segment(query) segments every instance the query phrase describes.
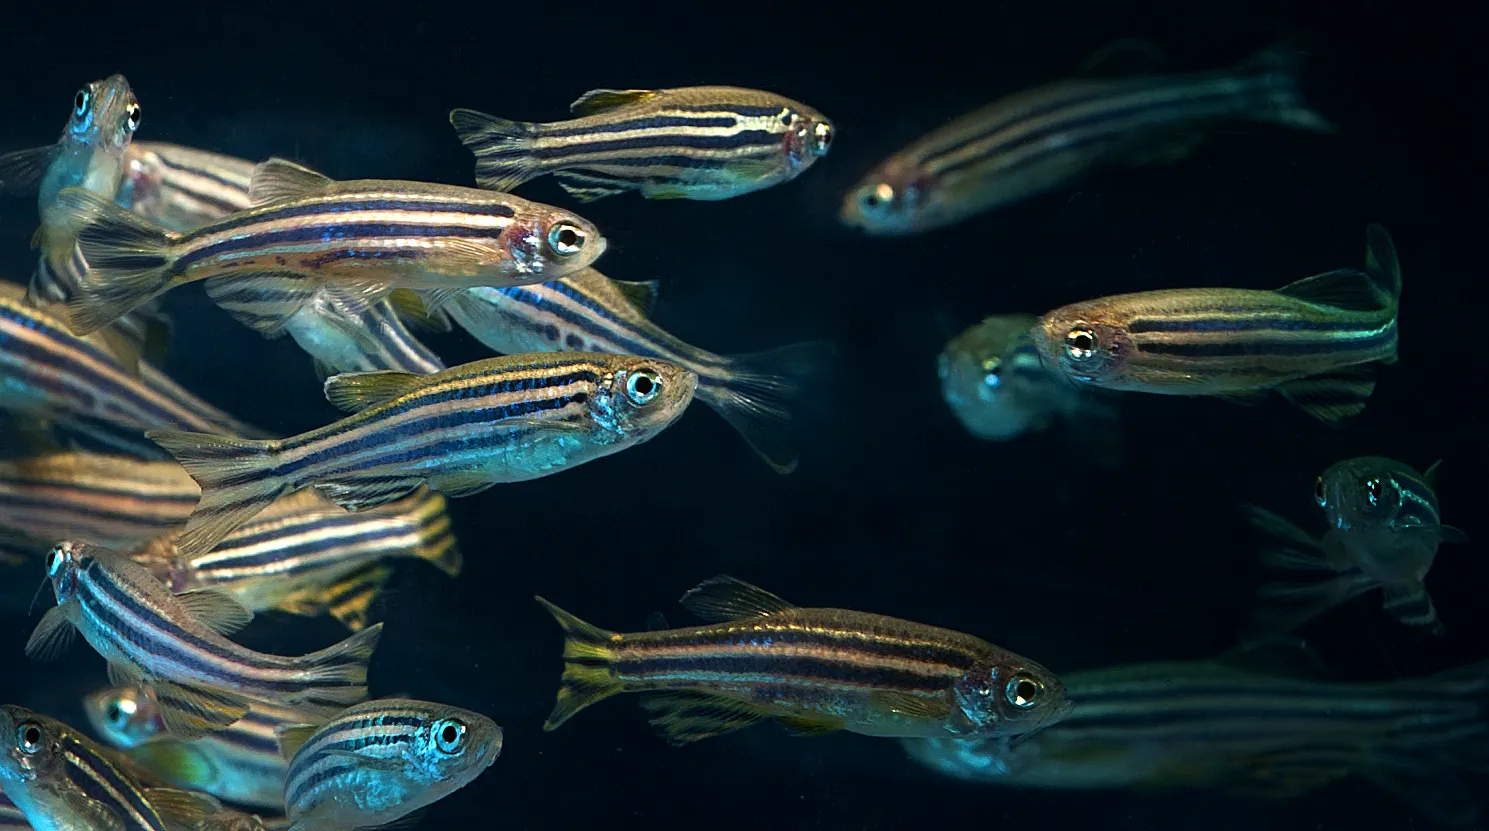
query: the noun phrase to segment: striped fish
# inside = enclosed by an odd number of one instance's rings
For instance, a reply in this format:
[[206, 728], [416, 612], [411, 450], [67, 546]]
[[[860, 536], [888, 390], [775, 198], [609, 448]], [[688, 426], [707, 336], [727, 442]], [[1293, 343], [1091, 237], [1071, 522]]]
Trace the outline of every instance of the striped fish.
[[476, 180], [482, 188], [505, 191], [550, 172], [563, 188], [583, 202], [634, 189], [651, 199], [723, 200], [792, 180], [829, 151], [835, 132], [832, 123], [820, 113], [800, 103], [766, 91], [714, 86], [657, 90], [591, 90], [570, 105], [573, 120], [550, 123], [513, 122], [464, 108], [451, 111], [450, 120], [461, 140], [476, 156]]
[[686, 628], [622, 634], [598, 629], [539, 597], [538, 601], [557, 619], [566, 634], [565, 665], [556, 705], [543, 729], [553, 731], [584, 707], [621, 692], [644, 692], [653, 723], [674, 746], [719, 735], [773, 718], [799, 736], [843, 729], [872, 736], [1008, 736], [1028, 732], [1059, 720], [1068, 707], [1061, 681], [1041, 665], [970, 635], [879, 615], [836, 609], [800, 608], [738, 579], [721, 575], [697, 586], [682, 597], [682, 605], [710, 624]]
[[477, 361], [427, 376], [390, 372], [342, 374], [326, 380], [326, 395], [332, 403], [355, 414], [322, 428], [279, 441], [246, 441], [199, 434], [156, 432], [149, 436], [174, 455], [203, 488], [203, 496], [176, 545], [187, 556], [206, 551], [280, 495], [312, 486], [353, 512], [386, 503], [425, 484], [453, 498], [478, 493], [498, 483], [537, 479], [647, 441], [673, 422], [691, 401], [698, 379], [688, 370], [660, 360], [589, 353], [511, 356]]
[[1475, 793], [1459, 777], [1463, 771], [1489, 772], [1489, 663], [1480, 663], [1432, 676], [1382, 683], [1328, 683], [1238, 667], [1227, 661], [1129, 665], [1068, 675], [1068, 692], [1079, 705], [1060, 723], [1012, 745], [996, 741], [910, 740], [903, 743], [912, 758], [942, 773], [964, 779], [1028, 788], [1107, 789], [1199, 788], [1253, 797], [1291, 798], [1350, 776], [1360, 776], [1411, 802], [1427, 816], [1449, 824], [1471, 823], [1477, 812]]
[[193, 396], [144, 363], [133, 370], [120, 360], [114, 341], [101, 335], [80, 338], [72, 334], [64, 320], [26, 304], [19, 286], [0, 282], [0, 376], [7, 380], [0, 392], [0, 408], [38, 419], [53, 419], [104, 444], [132, 454], [161, 455], [139, 436], [152, 428], [171, 428], [243, 436], [267, 435], [234, 419]]
[[151, 687], [169, 731], [181, 739], [197, 738], [231, 724], [246, 715], [253, 699], [329, 715], [366, 697], [366, 665], [381, 635], [381, 623], [364, 630], [338, 644], [310, 655], [290, 657], [258, 653], [225, 638], [248, 623], [253, 615], [227, 595], [216, 591], [197, 591], [175, 595], [142, 566], [103, 548], [63, 541], [49, 555], [48, 568], [58, 605], [46, 613], [27, 644], [27, 654], [38, 661], [60, 657], [77, 631], [106, 659], [113, 684]]
[[[255, 164], [244, 159], [179, 146], [152, 142], [134, 142], [126, 149], [126, 175], [117, 200], [125, 208], [172, 231], [187, 232], [253, 206], [249, 189]], [[310, 304], [288, 318], [283, 327], [315, 361], [322, 378], [340, 372], [388, 369], [423, 374], [444, 370], [443, 361], [409, 332], [386, 300], [371, 304], [359, 316], [349, 317], [333, 304]], [[250, 327], [263, 319], [262, 309], [255, 309], [273, 295], [273, 278], [225, 277], [206, 281], [209, 294], [230, 311], [243, 312]]]
[[1209, 395], [1252, 401], [1272, 389], [1331, 426], [1360, 413], [1374, 388], [1371, 364], [1396, 362], [1401, 274], [1393, 243], [1383, 227], [1370, 225], [1367, 235], [1366, 273], [1348, 268], [1308, 277], [1275, 291], [1239, 289], [1176, 289], [1121, 295], [1065, 306], [1044, 316], [1033, 333], [1043, 359], [1073, 381], [1109, 389], [1175, 395]]
[[192, 828], [221, 807], [213, 799], [172, 789], [147, 788], [106, 751], [63, 723], [12, 705], [0, 706], [0, 785], [36, 831], [181, 831]]
[[33, 827], [19, 808], [6, 796], [2, 787], [0, 787], [0, 831], [34, 831]]
[[909, 145], [867, 174], [845, 197], [839, 215], [845, 224], [879, 235], [920, 233], [949, 225], [973, 215], [1063, 187], [1104, 165], [1161, 163], [1184, 157], [1219, 121], [1243, 119], [1270, 122], [1305, 130], [1329, 133], [1335, 128], [1303, 103], [1294, 51], [1273, 47], [1234, 69], [1183, 75], [1074, 80], [1050, 84], [1005, 98], [953, 121]]
[[430, 805], [470, 783], [494, 763], [502, 749], [503, 729], [484, 715], [446, 705], [402, 699], [380, 699], [352, 706], [323, 726], [280, 730], [282, 751], [291, 761], [283, 798], [293, 831], [341, 831], [387, 824]]
[[[184, 233], [171, 232], [85, 190], [70, 188], [59, 194], [90, 270], [69, 308], [74, 332], [85, 334], [105, 325], [144, 302], [180, 284], [213, 278], [255, 275], [263, 282], [252, 308], [229, 309], [241, 321], [252, 317], [254, 328], [266, 334], [283, 333], [286, 319], [310, 303], [331, 303], [353, 318], [396, 287], [427, 290], [431, 307], [460, 289], [483, 285], [512, 285], [554, 279], [590, 264], [605, 250], [605, 240], [591, 223], [573, 213], [508, 195], [438, 184], [388, 180], [335, 181], [292, 162], [274, 158], [256, 166], [250, 196], [256, 206]], [[279, 302], [265, 305], [263, 295], [273, 287]]]
[[49, 452], [24, 458], [0, 460], [0, 530], [44, 541], [47, 549], [60, 539], [71, 538], [112, 548], [127, 549], [183, 524], [200, 498], [200, 489], [180, 465], [172, 461], [143, 461], [128, 457], [75, 452]]
[[821, 342], [797, 344], [755, 354], [721, 356], [683, 342], [647, 318], [653, 283], [620, 283], [590, 268], [553, 282], [520, 287], [470, 289], [445, 306], [453, 319], [484, 344], [500, 354], [564, 351], [589, 351], [659, 358], [685, 367], [699, 376], [697, 395], [739, 431], [762, 458], [783, 474], [794, 469], [798, 457], [785, 428], [791, 414], [786, 405], [803, 380], [818, 368], [830, 345]]
[[285, 726], [324, 722], [320, 716], [255, 701], [246, 716], [224, 729], [192, 741], [183, 741], [169, 734], [157, 704], [147, 689], [132, 687], [110, 687], [87, 696], [83, 706], [95, 733], [133, 762], [174, 787], [204, 792], [225, 800], [258, 809], [282, 812], [288, 763], [280, 754], [276, 730]]

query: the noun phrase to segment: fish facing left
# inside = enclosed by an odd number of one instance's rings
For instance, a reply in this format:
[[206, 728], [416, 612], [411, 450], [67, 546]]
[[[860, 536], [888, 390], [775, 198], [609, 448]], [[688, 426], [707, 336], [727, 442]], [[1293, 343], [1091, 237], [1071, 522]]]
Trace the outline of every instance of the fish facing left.
[[175, 595], [143, 566], [101, 547], [63, 541], [48, 556], [47, 569], [58, 603], [46, 613], [27, 643], [26, 653], [37, 661], [61, 656], [77, 631], [107, 661], [111, 681], [119, 685], [148, 686], [155, 696], [168, 729], [180, 739], [196, 738], [235, 723], [249, 711], [254, 699], [328, 715], [366, 698], [367, 663], [382, 633], [380, 623], [326, 649], [305, 656], [287, 657], [257, 652], [232, 642], [225, 637], [249, 623], [253, 615], [229, 596], [214, 590], [199, 590]]
[[710, 623], [700, 626], [624, 634], [598, 629], [539, 597], [539, 601], [565, 630], [564, 668], [557, 702], [543, 729], [554, 730], [586, 706], [621, 692], [646, 692], [643, 703], [652, 714], [652, 722], [672, 744], [684, 744], [774, 719], [798, 736], [842, 730], [883, 737], [977, 737], [1018, 735], [1058, 722], [1069, 709], [1062, 683], [1053, 673], [1034, 662], [971, 635], [880, 615], [838, 609], [802, 608], [735, 578], [719, 575], [684, 594], [681, 604]]

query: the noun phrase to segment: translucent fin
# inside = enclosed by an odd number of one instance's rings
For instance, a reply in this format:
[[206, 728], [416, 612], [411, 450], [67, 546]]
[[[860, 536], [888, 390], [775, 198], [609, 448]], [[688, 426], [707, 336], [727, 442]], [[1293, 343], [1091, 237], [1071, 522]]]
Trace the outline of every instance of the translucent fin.
[[563, 656], [565, 663], [555, 706], [544, 725], [545, 732], [555, 730], [583, 708], [623, 691], [621, 684], [609, 671], [613, 647], [620, 639], [620, 635], [595, 627], [540, 597], [534, 597], [556, 620], [563, 629], [565, 640]]
[[1243, 643], [1255, 643], [1270, 640], [1289, 633], [1331, 609], [1378, 586], [1375, 581], [1359, 571], [1348, 571], [1336, 576], [1310, 581], [1281, 581], [1263, 584], [1258, 591], [1256, 605], [1240, 636]]
[[1279, 394], [1328, 426], [1339, 427], [1362, 412], [1376, 385], [1372, 365], [1362, 365], [1322, 375], [1312, 376], [1287, 382], [1275, 388]]
[[842, 719], [814, 718], [802, 716], [789, 716], [787, 717], [778, 717], [777, 720], [789, 735], [796, 737], [806, 737], [822, 735], [844, 729], [845, 723]]
[[195, 739], [229, 726], [241, 719], [250, 709], [248, 701], [244, 697], [219, 689], [188, 685], [153, 678], [149, 683], [159, 708], [160, 714], [168, 732], [179, 739], [188, 740]]
[[332, 179], [310, 168], [282, 158], [273, 157], [255, 166], [250, 180], [249, 199], [255, 205], [276, 201], [303, 197], [324, 189], [334, 183]]
[[1252, 532], [1261, 551], [1261, 560], [1264, 567], [1273, 570], [1306, 572], [1331, 576], [1340, 571], [1331, 565], [1319, 539], [1286, 519], [1272, 512], [1254, 505], [1244, 505], [1239, 510]]
[[705, 621], [718, 622], [768, 616], [797, 608], [779, 597], [744, 581], [727, 575], [720, 575], [703, 582], [684, 594], [679, 602], [688, 610]]
[[640, 103], [655, 97], [659, 92], [655, 90], [638, 90], [595, 89], [586, 92], [569, 105], [570, 112], [577, 116], [589, 116]]
[[168, 788], [148, 788], [143, 793], [144, 797], [160, 816], [168, 831], [197, 831], [208, 817], [223, 809], [221, 802], [209, 795]]
[[233, 635], [249, 624], [254, 618], [253, 612], [245, 607], [235, 598], [224, 591], [214, 588], [204, 588], [177, 594], [176, 598], [187, 612], [199, 622], [223, 636]]
[[660, 280], [630, 282], [611, 279], [610, 283], [628, 302], [644, 316], [650, 316], [657, 300], [659, 294]]
[[389, 565], [375, 563], [346, 576], [324, 590], [323, 600], [326, 610], [351, 631], [360, 631], [369, 625], [371, 606], [381, 593], [392, 573], [392, 569]]
[[167, 739], [143, 742], [125, 751], [125, 755], [137, 763], [168, 781], [177, 782], [207, 783], [219, 780], [222, 775], [209, 755], [203, 752], [199, 746], [190, 742]]
[[202, 496], [175, 545], [181, 557], [191, 557], [208, 552], [237, 527], [273, 502], [286, 488], [286, 483], [268, 473], [274, 467], [277, 442], [253, 440], [175, 431], [149, 431], [145, 435], [172, 455], [202, 488]]
[[312, 281], [300, 275], [289, 273], [266, 272], [213, 277], [203, 281], [204, 289], [213, 302], [244, 325], [271, 339], [281, 337], [287, 333], [287, 325], [294, 316], [313, 300], [316, 286]]
[[75, 335], [85, 335], [104, 327], [171, 287], [172, 246], [178, 236], [151, 223], [94, 193], [78, 188], [66, 188], [58, 195], [58, 208], [69, 215], [70, 230], [76, 234], [78, 246], [89, 264], [89, 273], [79, 287], [78, 295], [68, 303], [69, 325]]
[[76, 629], [68, 616], [66, 607], [58, 605], [48, 610], [33, 632], [25, 648], [25, 654], [33, 660], [48, 662], [57, 660], [68, 651], [77, 633]]
[[670, 744], [677, 746], [739, 730], [769, 718], [769, 713], [751, 704], [696, 692], [656, 692], [643, 695], [641, 703], [650, 715], [650, 721]]
[[1398, 305], [1402, 287], [1401, 269], [1392, 238], [1382, 225], [1372, 224], [1367, 227], [1366, 272], [1376, 289], [1379, 297], [1390, 302], [1390, 307], [1394, 308]]
[[63, 788], [58, 791], [58, 797], [67, 803], [67, 812], [82, 819], [87, 831], [126, 831], [126, 825], [119, 815], [103, 802], [91, 798], [79, 788]]
[[494, 487], [497, 483], [488, 472], [480, 470], [475, 471], [431, 472], [428, 477], [428, 485], [451, 498], [461, 498], [476, 495]]
[[315, 725], [282, 725], [277, 727], [275, 731], [278, 742], [280, 754], [286, 761], [292, 761], [299, 751], [320, 728]]
[[1357, 311], [1374, 311], [1382, 308], [1382, 301], [1368, 275], [1358, 269], [1343, 268], [1307, 277], [1277, 289], [1275, 293], [1316, 304]]
[[408, 289], [394, 289], [386, 298], [399, 318], [422, 327], [428, 330], [442, 333], [452, 331], [453, 325], [447, 313], [441, 309], [431, 309], [427, 307], [419, 293]]
[[553, 173], [554, 178], [565, 191], [578, 201], [586, 203], [620, 194], [633, 188], [623, 187], [612, 178], [592, 176], [581, 171], [558, 170]]
[[304, 672], [303, 679], [315, 686], [295, 696], [294, 703], [317, 715], [332, 715], [367, 698], [366, 680], [368, 663], [380, 640], [383, 624], [379, 623], [363, 629], [337, 644], [299, 659], [296, 664]]
[[432, 564], [448, 576], [457, 577], [463, 568], [463, 557], [454, 534], [451, 520], [447, 512], [447, 501], [444, 495], [422, 488], [412, 498], [423, 504], [418, 507], [419, 541], [413, 552], [415, 556]]
[[1444, 634], [1445, 628], [1438, 618], [1435, 607], [1423, 584], [1418, 581], [1396, 583], [1387, 583], [1383, 585], [1384, 599], [1384, 609], [1405, 625], [1423, 629], [1436, 636]]
[[371, 372], [343, 373], [327, 378], [323, 386], [325, 395], [328, 401], [343, 411], [355, 413], [381, 405], [413, 392], [420, 388], [427, 377], [411, 373], [384, 370]]
[[951, 704], [946, 698], [928, 699], [905, 693], [880, 690], [870, 694], [870, 699], [875, 710], [882, 713], [896, 713], [914, 718], [935, 721], [945, 720], [951, 713]]
[[456, 109], [451, 111], [449, 119], [460, 140], [476, 157], [476, 181], [481, 188], [498, 191], [507, 191], [542, 173], [541, 164], [533, 155], [533, 144], [538, 128], [534, 124], [507, 120], [469, 109]]
[[[321, 285], [316, 293], [322, 298], [324, 306], [328, 306], [336, 313], [350, 320], [361, 320], [373, 306], [385, 299], [392, 287], [386, 282], [358, 281], [338, 281]], [[486, 249], [472, 245], [480, 253], [461, 252], [480, 259], [488, 257]]]
[[1303, 99], [1300, 82], [1301, 52], [1290, 40], [1280, 40], [1237, 66], [1236, 74], [1272, 76], [1281, 82], [1270, 84], [1269, 94], [1258, 98], [1257, 106], [1250, 112], [1253, 117], [1294, 128], [1323, 133], [1337, 132], [1335, 125], [1309, 107]]
[[37, 191], [42, 180], [53, 163], [62, 152], [61, 143], [15, 151], [0, 155], [0, 191], [12, 195], [27, 195]]
[[797, 465], [797, 454], [789, 429], [791, 418], [790, 406], [795, 396], [807, 381], [825, 370], [835, 350], [831, 344], [823, 341], [795, 344], [762, 352], [727, 357], [727, 370], [719, 375], [706, 374], [701, 377], [697, 394], [739, 432], [762, 459], [779, 473], [791, 473]]

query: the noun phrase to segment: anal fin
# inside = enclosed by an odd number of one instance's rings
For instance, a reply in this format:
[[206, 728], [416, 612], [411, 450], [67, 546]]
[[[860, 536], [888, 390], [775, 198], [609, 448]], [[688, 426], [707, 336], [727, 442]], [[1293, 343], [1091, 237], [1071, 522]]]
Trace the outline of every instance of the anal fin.
[[768, 718], [770, 714], [753, 705], [735, 700], [693, 692], [681, 691], [648, 693], [642, 697], [642, 705], [650, 715], [650, 721], [670, 744], [677, 746], [743, 729]]

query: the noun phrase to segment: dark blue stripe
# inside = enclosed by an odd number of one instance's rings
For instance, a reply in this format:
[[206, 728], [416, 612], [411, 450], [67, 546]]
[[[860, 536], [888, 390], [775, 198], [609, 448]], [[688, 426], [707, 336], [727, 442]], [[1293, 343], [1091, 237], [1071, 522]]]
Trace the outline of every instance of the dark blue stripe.
[[[761, 130], [748, 130], [728, 135], [653, 135], [597, 141], [583, 144], [534, 148], [533, 157], [542, 160], [563, 160], [585, 154], [653, 149], [680, 150], [692, 149], [703, 150], [724, 150], [753, 147], [779, 147], [784, 139], [781, 135]], [[716, 160], [721, 163], [729, 160]]]
[[779, 116], [784, 110], [789, 109], [784, 102], [779, 106], [748, 106], [723, 103], [717, 104], [667, 105], [666, 109], [683, 112], [706, 113], [724, 113], [733, 114], [743, 118]]
[[541, 138], [561, 138], [626, 131], [678, 128], [731, 128], [736, 126], [738, 122], [736, 118], [725, 116], [709, 117], [664, 116], [656, 115], [582, 127], [559, 127], [542, 129]]
[[[218, 241], [183, 253], [172, 265], [172, 274], [183, 274], [194, 263], [221, 255], [243, 251], [262, 250], [265, 257], [273, 256], [273, 247], [283, 245], [300, 245], [317, 242], [351, 244], [359, 240], [410, 237], [433, 238], [439, 237], [499, 239], [503, 228], [483, 229], [465, 226], [411, 225], [379, 223], [338, 223], [334, 222], [279, 231], [266, 231]], [[423, 256], [424, 248], [404, 253], [404, 256]]]
[[[360, 768], [355, 764], [333, 766], [299, 782], [286, 798], [286, 807], [293, 814], [305, 814], [314, 806], [301, 804], [307, 794], [323, 783], [349, 773], [356, 772]], [[337, 798], [338, 794], [334, 793], [321, 798]], [[295, 773], [291, 772], [289, 781], [295, 781]]]
[[240, 212], [181, 235], [180, 241], [190, 242], [223, 232], [254, 225], [314, 215], [367, 211], [435, 212], [513, 218], [516, 212], [511, 206], [498, 202], [477, 201], [423, 200], [411, 195], [408, 199], [359, 199], [349, 194], [343, 201], [322, 200], [305, 203], [293, 203]]
[[1328, 339], [1293, 341], [1271, 341], [1239, 340], [1220, 343], [1143, 343], [1138, 349], [1142, 354], [1197, 358], [1212, 357], [1266, 356], [1305, 356], [1335, 353], [1346, 354], [1372, 350], [1397, 340], [1395, 326], [1375, 335], [1362, 339], [1338, 340]]
[[[139, 785], [126, 780], [108, 764], [90, 747], [79, 740], [65, 735], [61, 738], [65, 751], [77, 756], [86, 769], [80, 769], [70, 763], [64, 763], [64, 769], [69, 780], [88, 797], [108, 807], [124, 824], [125, 831], [163, 831], [165, 826], [156, 812], [141, 796]], [[117, 802], [115, 797], [108, 792], [110, 788], [122, 796], [129, 807], [146, 819], [146, 824], [142, 825], [134, 821], [130, 810]]]
[[[770, 678], [786, 685], [799, 678], [803, 683], [816, 684], [824, 680], [836, 683], [876, 689], [909, 692], [930, 692], [939, 688], [949, 688], [951, 683], [926, 673], [880, 667], [864, 667], [828, 659], [767, 654], [701, 658], [662, 655], [641, 659], [617, 659], [611, 663], [611, 668], [617, 675], [641, 677], [654, 673], [662, 673], [685, 676], [689, 671]], [[704, 688], [711, 682], [701, 681], [700, 686]]]
[[1233, 318], [1184, 319], [1142, 318], [1133, 321], [1124, 328], [1132, 335], [1153, 332], [1184, 332], [1251, 331], [1265, 330], [1338, 332], [1353, 331], [1363, 328], [1359, 320], [1314, 320], [1292, 317], [1237, 317]]

